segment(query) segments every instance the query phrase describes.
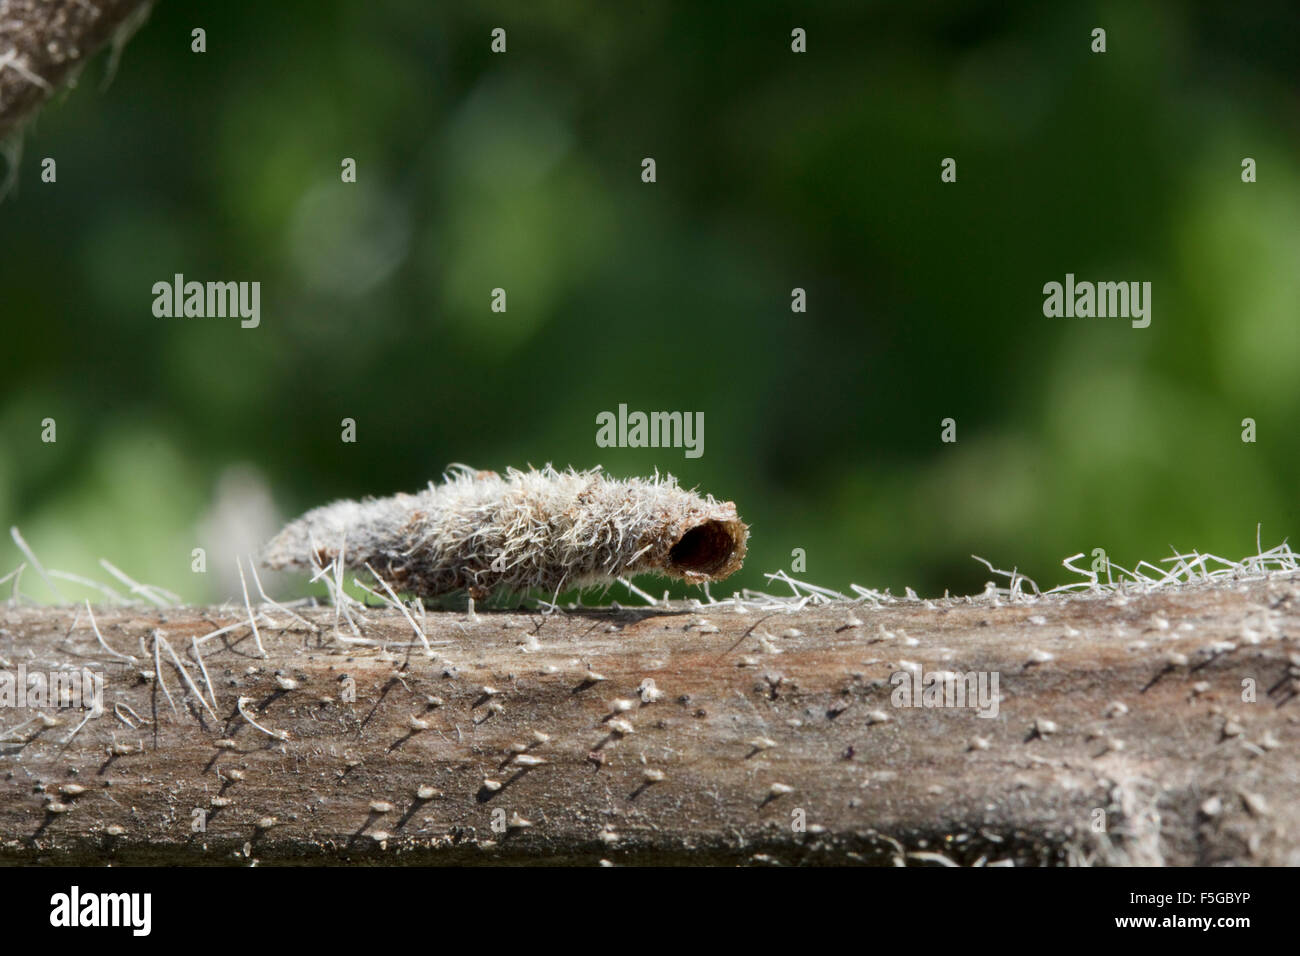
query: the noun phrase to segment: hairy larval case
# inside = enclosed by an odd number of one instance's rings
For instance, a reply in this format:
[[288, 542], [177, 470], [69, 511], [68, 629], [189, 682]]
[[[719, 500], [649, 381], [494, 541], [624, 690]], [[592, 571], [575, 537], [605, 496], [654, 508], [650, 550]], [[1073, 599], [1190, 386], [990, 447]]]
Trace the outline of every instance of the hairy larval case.
[[749, 530], [737, 515], [735, 505], [682, 489], [671, 475], [613, 480], [598, 469], [557, 471], [549, 465], [542, 469], [508, 470], [504, 476], [460, 466], [451, 466], [441, 483], [418, 493], [358, 501], [344, 499], [310, 511], [286, 526], [268, 545], [262, 558], [268, 567], [309, 569], [341, 559], [345, 567], [370, 568], [396, 589], [430, 597], [465, 589], [476, 599], [498, 591], [521, 592], [536, 588], [552, 592], [608, 583], [620, 577], [652, 572], [700, 584], [724, 578], [741, 568]]

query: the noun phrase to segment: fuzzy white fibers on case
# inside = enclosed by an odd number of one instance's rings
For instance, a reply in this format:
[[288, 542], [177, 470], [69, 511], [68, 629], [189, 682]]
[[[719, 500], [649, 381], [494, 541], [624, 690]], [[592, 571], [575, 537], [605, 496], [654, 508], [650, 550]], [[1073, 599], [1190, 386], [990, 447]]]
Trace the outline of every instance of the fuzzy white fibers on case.
[[542, 469], [507, 470], [505, 477], [460, 466], [450, 467], [442, 483], [417, 493], [374, 499], [338, 501], [310, 511], [289, 524], [268, 545], [262, 558], [268, 567], [310, 569], [314, 563], [323, 566], [342, 555], [346, 567], [371, 567], [394, 588], [429, 597], [466, 589], [476, 599], [498, 591], [523, 592], [534, 587], [551, 592], [603, 584], [622, 576], [655, 573], [699, 583], [725, 578], [742, 566], [749, 528], [737, 517], [735, 505], [680, 488], [673, 477], [613, 479], [599, 471], [557, 471], [549, 465]]

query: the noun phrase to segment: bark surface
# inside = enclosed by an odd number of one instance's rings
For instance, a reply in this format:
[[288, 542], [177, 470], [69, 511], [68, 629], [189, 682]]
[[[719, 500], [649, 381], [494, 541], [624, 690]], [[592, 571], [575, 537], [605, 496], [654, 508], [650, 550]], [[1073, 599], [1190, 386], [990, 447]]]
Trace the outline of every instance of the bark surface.
[[152, 0], [0, 0], [0, 140], [17, 130], [33, 113], [126, 25], [128, 30], [152, 5]]
[[[709, 608], [429, 614], [423, 626], [434, 657], [394, 608], [354, 609], [356, 632], [331, 608], [258, 611], [255, 636], [245, 609], [96, 607], [97, 640], [85, 607], [0, 608], [0, 670], [30, 675], [86, 669], [104, 675], [103, 715], [66, 707], [0, 707], [0, 861], [12, 863], [617, 863], [1300, 864], [1297, 740], [1300, 736], [1300, 580], [1280, 575], [1250, 582], [1169, 587], [1143, 594], [905, 602], [881, 606], [839, 603], [779, 612]], [[896, 707], [897, 680], [919, 671], [998, 675], [997, 716], [981, 717], [974, 706]], [[201, 644], [201, 666], [191, 639], [229, 628]]]

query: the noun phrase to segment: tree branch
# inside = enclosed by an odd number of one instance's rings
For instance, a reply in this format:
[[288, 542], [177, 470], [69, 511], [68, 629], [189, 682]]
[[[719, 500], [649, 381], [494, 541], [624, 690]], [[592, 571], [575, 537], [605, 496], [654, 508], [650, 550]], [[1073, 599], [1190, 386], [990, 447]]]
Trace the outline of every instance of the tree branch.
[[[561, 612], [404, 615], [391, 608], [352, 609], [356, 631], [332, 608], [254, 610], [266, 657], [260, 657], [245, 609], [120, 607], [88, 609], [20, 606], [0, 611], [0, 669], [33, 673], [87, 668], [105, 675], [104, 712], [0, 707], [0, 860], [24, 863], [377, 862], [908, 863], [1296, 864], [1300, 859], [1299, 775], [1300, 579], [1279, 575], [1250, 582], [1166, 587], [1143, 594], [827, 605], [786, 612], [652, 609]], [[972, 707], [895, 707], [895, 681], [916, 669], [999, 676], [997, 716], [982, 719]]]
[[53, 92], [61, 88], [70, 76], [112, 39], [117, 31], [147, 10], [153, 0], [0, 0], [0, 140], [16, 131]]

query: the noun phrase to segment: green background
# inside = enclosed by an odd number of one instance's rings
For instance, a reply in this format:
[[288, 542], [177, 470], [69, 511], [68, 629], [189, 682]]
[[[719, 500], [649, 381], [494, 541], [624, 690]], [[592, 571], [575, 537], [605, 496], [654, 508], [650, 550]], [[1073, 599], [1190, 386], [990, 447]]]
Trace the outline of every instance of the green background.
[[[493, 469], [551, 462], [629, 475], [661, 470], [736, 504], [753, 529], [748, 563], [714, 595], [755, 586], [805, 548], [808, 579], [825, 586], [976, 592], [990, 576], [971, 553], [1053, 585], [1071, 579], [1060, 559], [1102, 546], [1123, 566], [1191, 547], [1239, 558], [1298, 530], [1300, 367], [1300, 16], [1294, 3], [694, 4], [335, 2], [189, 5], [164, 1], [125, 51], [116, 79], [102, 91], [103, 55], [29, 128], [18, 191], [0, 206], [0, 520], [20, 528], [45, 565], [106, 580], [99, 557], [196, 602], [231, 596], [231, 541], [334, 498], [417, 490], [453, 461]], [[1153, 282], [1152, 326], [1138, 331], [1121, 319], [1044, 318], [1042, 286], [1070, 272], [1080, 279]], [[244, 331], [234, 319], [156, 319], [151, 287], [179, 272], [194, 280], [260, 280], [262, 326]], [[595, 447], [595, 416], [622, 403], [633, 409], [705, 412], [705, 454]], [[0, 577], [22, 560], [6, 535], [0, 545]], [[195, 546], [210, 547], [208, 575], [190, 572]], [[489, 30], [507, 29], [508, 53], [489, 52]], [[359, 183], [340, 183], [342, 157], [357, 159]], [[807, 29], [808, 53], [790, 52], [791, 28]], [[40, 159], [57, 159], [57, 184], [40, 182]], [[957, 159], [958, 182], [940, 183], [940, 160]], [[343, 417], [358, 421], [358, 443], [339, 441]], [[807, 289], [808, 313], [790, 312], [793, 287]], [[1107, 29], [1108, 53], [1089, 52], [1095, 26]], [[207, 53], [189, 51], [194, 26], [207, 29]], [[507, 289], [508, 312], [489, 310], [492, 288]], [[957, 444], [939, 442], [945, 417], [957, 420]], [[57, 419], [57, 443], [40, 442], [43, 418]], [[1258, 183], [1240, 181], [1245, 156], [1258, 161]], [[656, 158], [658, 183], [640, 182], [645, 156]], [[1244, 417], [1258, 422], [1258, 443], [1240, 440]], [[51, 597], [30, 572], [23, 592]]]

